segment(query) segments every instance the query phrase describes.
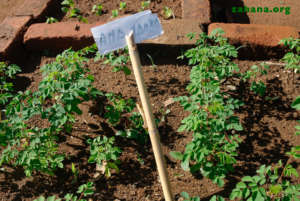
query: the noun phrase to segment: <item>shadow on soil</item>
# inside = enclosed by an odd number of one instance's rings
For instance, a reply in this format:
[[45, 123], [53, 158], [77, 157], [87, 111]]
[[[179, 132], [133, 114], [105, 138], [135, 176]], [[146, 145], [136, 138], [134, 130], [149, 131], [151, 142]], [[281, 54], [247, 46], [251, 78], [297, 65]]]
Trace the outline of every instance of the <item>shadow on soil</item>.
[[[291, 149], [291, 146], [288, 141], [282, 139], [282, 136], [276, 127], [281, 122], [277, 122], [283, 119], [292, 120], [298, 120], [292, 116], [293, 110], [290, 106], [293, 100], [283, 100], [282, 97], [287, 97], [283, 90], [281, 81], [277, 78], [275, 78], [268, 81], [266, 85], [267, 89], [265, 97], [279, 97], [275, 100], [265, 100], [265, 98], [260, 97], [249, 90], [249, 83], [241, 84], [234, 93], [230, 94], [235, 98], [241, 100], [246, 104], [239, 109], [238, 113], [241, 114], [242, 123], [244, 130], [240, 134], [243, 140], [239, 147], [238, 165], [237, 163], [234, 173], [227, 176], [227, 182], [223, 190], [217, 193], [217, 194], [228, 198], [232, 190], [241, 177], [248, 175], [252, 176], [256, 174], [256, 170], [263, 164], [269, 165], [277, 163], [280, 159], [285, 164], [288, 158], [285, 153]], [[265, 122], [268, 117], [276, 118], [277, 123], [273, 125]], [[202, 199], [208, 201], [210, 197]], [[296, 167], [299, 165], [295, 163]]]

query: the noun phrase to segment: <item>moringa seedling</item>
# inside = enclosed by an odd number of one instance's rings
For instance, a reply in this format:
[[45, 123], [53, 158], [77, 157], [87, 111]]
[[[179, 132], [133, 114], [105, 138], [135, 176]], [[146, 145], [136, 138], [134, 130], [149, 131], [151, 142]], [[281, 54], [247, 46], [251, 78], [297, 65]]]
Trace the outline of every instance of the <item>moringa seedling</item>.
[[59, 21], [55, 18], [53, 17], [52, 17], [48, 17], [46, 21], [47, 25], [48, 24], [54, 23]]
[[101, 15], [103, 14], [103, 5], [101, 4], [97, 4], [99, 5], [94, 5], [92, 8], [92, 13], [95, 13], [100, 16]]
[[119, 6], [119, 10], [121, 10], [121, 11], [126, 9], [127, 5], [127, 4], [128, 3], [124, 2], [121, 1]]
[[173, 18], [175, 18], [174, 14], [171, 8], [170, 8], [166, 6], [166, 7], [163, 8], [163, 15], [165, 19], [170, 19], [173, 15]]
[[151, 1], [149, 0], [147, 1], [142, 1], [141, 4], [141, 10], [143, 11], [147, 8], [149, 8], [150, 4]]
[[117, 9], [113, 9], [115, 10], [112, 10], [112, 18], [114, 18], [118, 16], [119, 14], [119, 13]]

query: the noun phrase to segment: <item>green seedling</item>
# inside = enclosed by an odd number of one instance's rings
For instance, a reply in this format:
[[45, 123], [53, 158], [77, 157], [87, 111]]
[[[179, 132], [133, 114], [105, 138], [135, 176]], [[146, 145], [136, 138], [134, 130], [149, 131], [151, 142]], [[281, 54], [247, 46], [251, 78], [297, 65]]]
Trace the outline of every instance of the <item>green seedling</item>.
[[[76, 195], [69, 193], [64, 196], [64, 200], [67, 201], [87, 201], [87, 199], [83, 199], [94, 194], [94, 190], [95, 190], [93, 182], [89, 182], [86, 184], [80, 185], [76, 193], [79, 195]], [[56, 196], [50, 196], [46, 198], [44, 196], [40, 196], [40, 197], [34, 200], [35, 201], [61, 201], [61, 199], [60, 198], [56, 198]]]
[[97, 4], [99, 5], [93, 5], [92, 9], [92, 13], [95, 13], [99, 16], [103, 14], [103, 8], [102, 4]]
[[46, 21], [47, 24], [50, 24], [58, 22], [58, 20], [56, 18], [52, 17], [48, 17]]
[[79, 173], [78, 169], [76, 169], [76, 167], [74, 163], [72, 163], [71, 166], [71, 170], [74, 177], [73, 181], [72, 182], [72, 183], [76, 183], [78, 181], [78, 177]]
[[150, 5], [151, 1], [149, 0], [147, 1], [142, 1], [141, 4], [141, 10], [143, 11], [148, 8], [150, 7]]
[[149, 59], [151, 62], [151, 67], [153, 67], [154, 68], [158, 66], [155, 64], [153, 59], [151, 55], [150, 54], [146, 54]]
[[112, 18], [114, 18], [118, 17], [119, 13], [117, 9], [113, 9], [115, 10], [112, 10]]
[[62, 7], [62, 11], [66, 13], [70, 13], [68, 15], [68, 17], [72, 18], [76, 18], [80, 21], [86, 23], [87, 23], [87, 19], [82, 16], [80, 11], [79, 9], [75, 7], [75, 4], [73, 0], [65, 0], [61, 2]]
[[166, 6], [166, 7], [163, 8], [163, 15], [165, 19], [170, 19], [171, 17], [175, 18], [174, 14], [171, 8], [170, 8]]
[[142, 165], [144, 165], [145, 162], [144, 161], [141, 157], [141, 156], [138, 152], [137, 154], [137, 158], [138, 162]]
[[111, 170], [114, 169], [118, 174], [119, 170], [118, 165], [120, 163], [119, 159], [118, 159], [121, 153], [121, 150], [117, 147], [113, 146], [115, 141], [114, 137], [108, 138], [105, 136], [103, 137], [98, 137], [94, 139], [90, 139], [86, 142], [91, 145], [90, 146], [90, 156], [88, 160], [89, 163], [97, 163], [100, 167], [104, 167], [104, 174], [108, 179], [111, 175]]
[[[42, 79], [36, 91], [32, 92], [28, 90], [24, 92], [18, 92], [7, 105], [5, 112], [7, 120], [0, 122], [0, 140], [2, 148], [0, 158], [0, 166], [5, 163], [23, 167], [26, 175], [30, 177], [33, 171], [40, 171], [52, 175], [57, 168], [63, 168], [64, 154], [60, 154], [58, 150], [58, 136], [62, 133], [71, 133], [73, 124], [75, 121], [75, 114], [79, 115], [83, 112], [79, 109], [78, 105], [84, 102], [98, 97], [103, 94], [91, 86], [94, 80], [93, 76], [87, 74], [89, 70], [84, 67], [88, 59], [82, 56], [82, 52], [75, 52], [71, 50], [67, 50], [56, 57], [56, 59], [53, 63], [47, 64], [41, 67]], [[47, 128], [31, 127], [25, 122], [29, 122], [38, 115], [50, 124]], [[16, 72], [18, 72], [18, 68], [13, 67], [6, 71], [7, 75], [12, 75]]]
[[285, 68], [288, 69], [293, 69], [295, 73], [296, 73], [300, 72], [300, 39], [287, 38], [282, 40], [281, 40], [279, 44], [283, 44], [285, 46], [289, 48], [289, 52], [285, 54], [283, 58], [280, 60], [283, 61], [285, 64], [286, 62]]
[[[269, 66], [264, 63], [261, 63], [259, 66], [255, 65], [251, 66], [251, 69], [247, 71], [243, 74], [240, 74], [244, 82], [249, 79], [256, 79], [258, 75], [259, 76], [262, 76], [267, 74], [269, 69]], [[250, 90], [259, 95], [262, 97], [265, 95], [266, 87], [266, 85], [261, 81], [252, 81], [250, 88]]]
[[183, 192], [180, 194], [183, 199], [184, 197], [184, 201], [200, 201], [200, 198], [198, 197], [190, 197], [188, 193], [187, 192]]
[[120, 12], [121, 11], [126, 9], [127, 5], [127, 3], [126, 2], [122, 2], [121, 0], [119, 7]]
[[122, 96], [111, 93], [107, 93], [106, 96], [110, 103], [105, 107], [106, 111], [105, 116], [104, 116], [112, 126], [117, 126], [120, 122], [123, 114], [130, 113], [135, 107], [135, 103], [132, 98], [127, 100], [123, 98], [122, 97]]
[[131, 74], [131, 70], [127, 66], [130, 60], [128, 49], [129, 48], [125, 48], [123, 49], [118, 51], [117, 53], [113, 52], [108, 54], [104, 56], [106, 58], [104, 62], [104, 64], [110, 64], [113, 68], [112, 72], [117, 72], [121, 71], [124, 72], [125, 76], [129, 75]]
[[[182, 120], [182, 124], [177, 131], [182, 132], [184, 131], [193, 133], [193, 140], [187, 144], [184, 153], [178, 152], [170, 152], [171, 156], [176, 159], [181, 161], [181, 166], [185, 171], [200, 172], [203, 176], [207, 177], [220, 186], [224, 186], [224, 179], [227, 173], [232, 171], [233, 166], [236, 162], [237, 150], [239, 144], [242, 140], [237, 135], [229, 134], [228, 130], [235, 130], [240, 131], [243, 129], [239, 121], [238, 117], [234, 116], [234, 109], [239, 107], [243, 104], [239, 101], [232, 98], [224, 98], [225, 93], [220, 90], [220, 81], [233, 75], [233, 73], [239, 71], [238, 67], [230, 58], [237, 58], [237, 50], [226, 41], [228, 40], [220, 36], [225, 33], [219, 29], [215, 29], [209, 37], [205, 33], [200, 34], [196, 43], [197, 47], [191, 49], [185, 52], [184, 57], [189, 58], [189, 65], [193, 66], [190, 75], [191, 83], [186, 87], [191, 96], [184, 96], [173, 99], [178, 102], [183, 106], [184, 110], [189, 111], [190, 115]], [[189, 34], [191, 39], [195, 34]]]

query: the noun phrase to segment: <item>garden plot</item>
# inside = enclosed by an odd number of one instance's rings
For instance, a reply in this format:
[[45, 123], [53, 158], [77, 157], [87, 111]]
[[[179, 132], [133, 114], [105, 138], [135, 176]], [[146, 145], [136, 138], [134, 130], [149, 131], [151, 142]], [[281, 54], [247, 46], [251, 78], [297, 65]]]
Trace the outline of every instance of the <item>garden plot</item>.
[[[299, 136], [295, 135], [299, 114], [295, 100], [299, 95], [299, 53], [299, 41], [287, 42], [292, 47], [285, 50], [286, 59], [243, 60], [237, 57], [237, 50], [219, 35], [209, 36], [195, 34], [195, 39], [200, 39], [197, 46], [179, 47], [175, 45], [140, 45], [140, 51], [144, 75], [158, 127], [173, 193], [176, 200], [197, 200], [197, 196], [203, 200], [227, 200], [240, 196], [252, 196], [254, 200], [268, 200], [267, 196], [281, 200], [285, 197], [297, 196], [300, 180], [293, 175], [300, 171], [297, 160], [285, 153], [300, 144]], [[6, 118], [2, 115], [0, 139], [1, 146], [0, 196], [4, 200], [34, 200], [41, 196], [71, 197], [75, 195], [87, 200], [164, 200], [147, 131], [141, 113], [137, 106], [140, 101], [128, 54], [126, 49], [101, 57], [94, 44], [80, 51], [67, 50], [59, 55], [50, 51], [36, 52], [27, 52], [28, 58], [20, 66], [23, 71], [19, 72], [16, 66], [1, 64], [1, 75], [10, 76], [17, 72], [12, 95], [2, 108], [6, 108]], [[118, 14], [134, 13], [142, 9], [139, 1], [129, 1], [122, 5], [117, 1], [103, 1], [103, 16], [95, 14], [98, 10], [91, 11], [98, 2], [92, 1], [72, 5], [64, 0], [67, 13], [60, 21], [87, 21], [92, 23], [109, 18], [113, 15], [112, 10], [118, 10]], [[162, 21], [168, 6], [173, 11], [176, 18], [181, 17], [179, 0], [170, 4], [162, 0], [162, 3], [150, 3], [149, 7], [159, 13]], [[286, 173], [292, 175], [289, 185], [277, 185], [290, 178], [284, 176], [282, 167], [268, 181], [263, 181], [262, 176], [253, 177], [258, 169], [271, 175], [268, 165], [277, 166], [280, 159]], [[273, 185], [265, 185], [266, 192], [256, 193], [254, 188], [244, 189], [248, 183], [255, 183], [255, 178], [262, 184], [275, 180]], [[67, 16], [73, 13], [77, 14], [72, 19]], [[20, 95], [15, 95], [18, 90], [23, 91]], [[187, 193], [194, 198], [187, 198]], [[11, 82], [11, 78], [4, 81]]]

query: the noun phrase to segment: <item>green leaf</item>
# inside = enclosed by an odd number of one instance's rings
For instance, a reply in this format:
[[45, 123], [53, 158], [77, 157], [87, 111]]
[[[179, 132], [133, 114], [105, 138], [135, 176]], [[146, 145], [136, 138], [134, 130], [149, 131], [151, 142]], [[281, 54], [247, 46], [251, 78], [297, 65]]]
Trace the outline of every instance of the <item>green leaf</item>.
[[50, 196], [52, 197], [48, 197], [47, 200], [48, 201], [60, 201], [62, 199], [55, 199], [55, 196]]
[[62, 7], [61, 10], [65, 13], [67, 13], [69, 10], [70, 9], [66, 7]]
[[253, 182], [253, 180], [251, 176], [246, 176], [242, 178], [242, 181], [247, 182]]
[[243, 189], [247, 187], [247, 186], [244, 182], [240, 182], [237, 184], [237, 188], [239, 188]]
[[184, 156], [183, 159], [182, 163], [181, 161], [181, 166], [184, 171], [189, 171], [190, 170], [189, 165], [189, 157], [188, 156]]
[[278, 185], [273, 185], [270, 187], [270, 191], [274, 194], [277, 195], [278, 194], [283, 190], [281, 185], [277, 184]]
[[40, 196], [40, 197], [34, 200], [35, 201], [45, 201], [45, 198], [42, 196]]
[[181, 192], [180, 196], [181, 194], [181, 198], [182, 197], [186, 199], [189, 199], [190, 198], [188, 193], [186, 192]]
[[300, 110], [300, 96], [298, 96], [293, 102], [291, 106], [293, 108], [297, 110]]
[[251, 192], [250, 191], [248, 188], [244, 188], [242, 192], [243, 197], [246, 198], [249, 196]]
[[183, 160], [183, 154], [180, 152], [175, 151], [171, 151], [170, 154], [174, 159], [179, 160]]

